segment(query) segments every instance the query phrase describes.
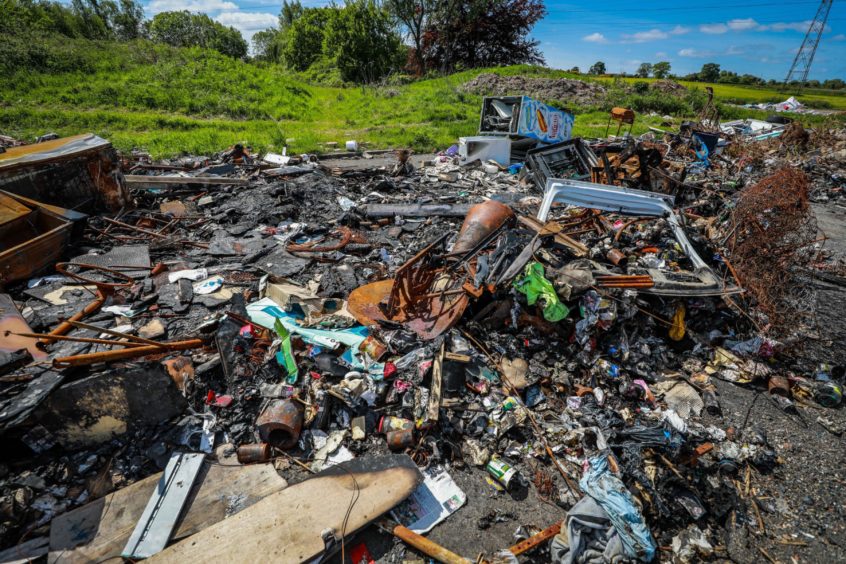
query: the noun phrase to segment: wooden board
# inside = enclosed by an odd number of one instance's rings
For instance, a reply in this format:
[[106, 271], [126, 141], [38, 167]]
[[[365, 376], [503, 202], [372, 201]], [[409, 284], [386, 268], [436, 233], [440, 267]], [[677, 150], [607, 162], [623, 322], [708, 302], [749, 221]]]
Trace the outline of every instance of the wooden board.
[[[159, 473], [60, 516], [51, 522], [49, 563], [93, 563], [119, 556], [131, 534], [161, 476]], [[198, 532], [222, 520], [226, 517], [243, 510], [269, 495], [284, 489], [287, 484], [270, 464], [242, 466], [227, 461], [227, 466], [206, 462], [186, 503], [186, 510], [176, 527], [172, 540], [180, 540]]]
[[[373, 521], [408, 497], [422, 480], [422, 476], [407, 454], [361, 458], [328, 469], [310, 479], [269, 496], [242, 512], [216, 524], [187, 539], [169, 547], [146, 561], [151, 564], [196, 562], [209, 563], [258, 562], [291, 563], [305, 561], [323, 552], [324, 546], [320, 533], [330, 527], [340, 539], [343, 531], [349, 535]], [[349, 510], [349, 517], [344, 530], [344, 518]]]

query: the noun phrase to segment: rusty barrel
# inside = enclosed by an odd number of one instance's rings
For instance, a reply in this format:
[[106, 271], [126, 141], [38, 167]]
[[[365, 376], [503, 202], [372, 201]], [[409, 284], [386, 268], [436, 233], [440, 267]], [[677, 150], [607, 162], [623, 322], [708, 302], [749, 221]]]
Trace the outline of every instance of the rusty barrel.
[[266, 442], [275, 447], [283, 449], [291, 448], [296, 444], [300, 434], [303, 422], [303, 408], [296, 402], [289, 399], [272, 401], [262, 412], [256, 420], [256, 424], [261, 440]]

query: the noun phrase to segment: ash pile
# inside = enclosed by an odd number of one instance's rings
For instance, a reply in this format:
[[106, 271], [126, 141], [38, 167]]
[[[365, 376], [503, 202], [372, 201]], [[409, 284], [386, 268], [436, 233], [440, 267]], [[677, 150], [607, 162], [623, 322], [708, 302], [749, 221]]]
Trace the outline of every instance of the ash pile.
[[671, 132], [655, 130], [636, 138], [619, 132], [637, 116], [619, 107], [608, 116], [618, 133], [602, 139], [569, 138], [574, 116], [520, 96], [484, 99], [479, 134], [423, 160], [407, 151], [353, 151], [324, 155], [254, 155], [242, 144], [216, 155], [153, 161], [141, 151], [119, 156], [106, 141], [91, 135], [12, 147], [0, 155], [3, 219], [0, 417], [5, 454], [0, 470], [0, 524], [5, 560], [80, 561], [264, 558], [271, 550], [277, 560], [419, 561], [420, 554], [444, 562], [479, 561], [770, 561], [839, 538], [793, 520], [779, 495], [788, 454], [770, 419], [749, 417], [756, 404], [773, 410], [778, 429], [803, 429], [836, 446], [846, 425], [841, 406], [844, 371], [836, 356], [809, 360], [802, 345], [820, 337], [814, 279], [842, 282], [842, 255], [825, 247], [811, 204], [838, 201], [842, 192], [843, 131], [806, 131], [798, 123], [720, 122], [708, 114]]

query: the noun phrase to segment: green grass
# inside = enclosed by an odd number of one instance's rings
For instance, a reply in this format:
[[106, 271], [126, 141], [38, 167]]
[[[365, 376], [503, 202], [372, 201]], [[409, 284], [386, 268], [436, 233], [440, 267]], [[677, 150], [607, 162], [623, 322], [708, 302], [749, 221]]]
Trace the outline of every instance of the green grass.
[[[68, 40], [46, 44], [50, 59], [41, 62], [43, 68], [0, 72], [0, 80], [6, 84], [0, 91], [0, 133], [26, 139], [52, 131], [64, 136], [90, 131], [109, 139], [121, 150], [144, 149], [159, 157], [188, 153], [211, 153], [243, 141], [258, 150], [280, 150], [286, 145], [294, 152], [319, 151], [323, 142], [353, 139], [378, 147], [411, 147], [421, 152], [446, 148], [460, 137], [476, 133], [481, 96], [464, 93], [459, 86], [481, 72], [546, 77], [577, 77], [571, 73], [537, 67], [519, 66], [469, 71], [418, 81], [396, 80], [377, 87], [314, 85], [276, 66], [244, 63], [213, 52], [196, 49], [177, 49], [142, 41], [118, 44]], [[636, 135], [661, 124], [662, 119], [647, 112], [693, 115], [702, 95], [695, 93], [684, 99], [670, 99], [666, 96], [636, 95], [614, 88], [601, 107], [576, 108], [575, 135], [590, 137], [605, 135], [608, 107], [614, 104], [627, 104], [641, 112], [633, 130]], [[774, 97], [783, 101], [785, 93], [716, 84], [717, 97], [760, 101]], [[846, 108], [846, 96], [813, 93], [837, 107]], [[730, 117], [761, 116], [760, 112], [732, 108]], [[15, 56], [24, 57], [18, 44]]]

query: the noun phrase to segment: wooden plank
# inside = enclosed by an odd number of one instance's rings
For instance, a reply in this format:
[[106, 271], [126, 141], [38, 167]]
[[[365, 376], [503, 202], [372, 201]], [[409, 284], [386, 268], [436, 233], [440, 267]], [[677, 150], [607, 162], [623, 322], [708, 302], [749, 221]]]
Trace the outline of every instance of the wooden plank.
[[25, 564], [37, 560], [48, 553], [49, 538], [45, 537], [39, 537], [24, 542], [0, 552], [0, 563], [5, 564]]
[[320, 534], [327, 529], [332, 530], [336, 538], [351, 534], [375, 520], [408, 497], [422, 481], [422, 476], [408, 455], [363, 457], [326, 470], [315, 477], [268, 496], [251, 507], [214, 525], [146, 560], [148, 564], [199, 562], [205, 563], [264, 562], [283, 563], [303, 562], [323, 552], [325, 544]]
[[240, 178], [212, 177], [190, 177], [167, 175], [154, 176], [142, 175], [124, 175], [127, 185], [138, 185], [185, 184], [208, 185], [222, 185], [245, 186], [249, 184], [251, 180]]
[[442, 369], [445, 352], [445, 345], [442, 341], [441, 347], [433, 362], [432, 381], [430, 389], [430, 393], [427, 414], [427, 424], [436, 423], [439, 418], [439, 414], [442, 392]]
[[[92, 563], [118, 557], [130, 536], [162, 474], [158, 473], [54, 519], [51, 525], [49, 562]], [[185, 538], [206, 528], [233, 514], [245, 509], [262, 499], [285, 488], [287, 484], [269, 463], [248, 466], [212, 464], [207, 461], [186, 504], [186, 509], [174, 532], [172, 542]]]
[[549, 235], [554, 233], [554, 238], [555, 242], [569, 248], [576, 257], [586, 257], [588, 249], [585, 245], [563, 233], [553, 231], [555, 223], [551, 222], [544, 226], [538, 219], [530, 217], [517, 215], [517, 220], [526, 227], [542, 235]]

